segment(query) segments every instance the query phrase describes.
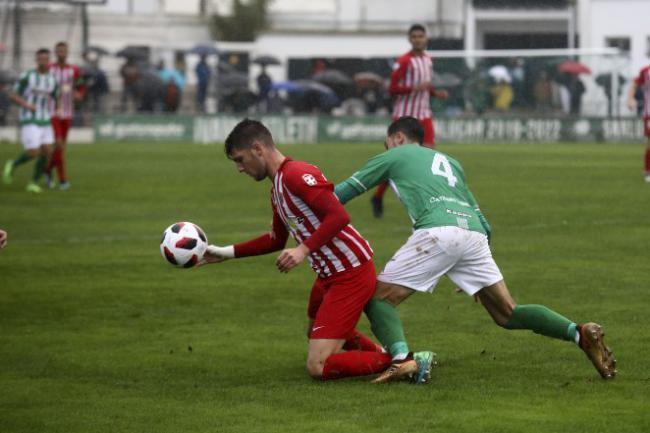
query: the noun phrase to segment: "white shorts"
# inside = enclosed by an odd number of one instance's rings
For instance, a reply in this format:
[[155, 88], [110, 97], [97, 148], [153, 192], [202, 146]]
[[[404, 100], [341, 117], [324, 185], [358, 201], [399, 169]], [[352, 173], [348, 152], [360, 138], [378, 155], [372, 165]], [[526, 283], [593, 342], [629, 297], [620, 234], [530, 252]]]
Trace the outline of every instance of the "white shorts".
[[51, 125], [43, 126], [32, 124], [22, 125], [21, 132], [21, 138], [24, 149], [27, 150], [38, 149], [44, 144], [50, 145], [54, 143], [54, 134]]
[[393, 256], [379, 276], [378, 280], [387, 283], [400, 285], [421, 292], [432, 292], [442, 275], [446, 275], [460, 288], [469, 295], [473, 295], [481, 289], [501, 281], [503, 277], [492, 256], [486, 236], [481, 233], [450, 226], [416, 230], [407, 241]]

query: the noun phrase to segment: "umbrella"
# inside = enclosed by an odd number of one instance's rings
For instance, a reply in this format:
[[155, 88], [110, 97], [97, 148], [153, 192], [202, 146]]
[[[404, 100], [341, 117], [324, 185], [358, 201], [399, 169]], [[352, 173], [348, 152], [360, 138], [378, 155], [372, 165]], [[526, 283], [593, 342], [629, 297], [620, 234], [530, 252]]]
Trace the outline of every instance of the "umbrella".
[[111, 53], [106, 49], [100, 46], [88, 46], [84, 52], [84, 54], [95, 53], [98, 55], [107, 55]]
[[300, 85], [296, 84], [295, 82], [289, 81], [283, 81], [279, 82], [276, 82], [272, 84], [271, 89], [272, 90], [278, 91], [283, 90], [290, 92], [292, 92], [300, 90]]
[[148, 58], [147, 50], [141, 47], [128, 46], [116, 52], [115, 55], [118, 57], [124, 57], [128, 59], [144, 59]]
[[16, 79], [17, 78], [15, 74], [12, 71], [8, 70], [0, 70], [0, 84], [9, 84], [13, 83]]
[[240, 72], [232, 72], [224, 74], [219, 74], [217, 79], [219, 87], [222, 93], [227, 94], [231, 94], [236, 92], [242, 89], [247, 89], [249, 84], [249, 78], [247, 74]]
[[432, 83], [434, 87], [452, 87], [460, 85], [462, 82], [461, 78], [460, 78], [454, 74], [446, 72], [442, 73], [433, 73]]
[[281, 64], [280, 60], [275, 57], [268, 55], [257, 56], [253, 61], [253, 62], [262, 66], [275, 65], [281, 65]]
[[196, 54], [200, 56], [219, 55], [219, 50], [211, 43], [199, 43], [189, 50], [187, 52], [191, 54]]
[[378, 74], [373, 72], [368, 71], [366, 72], [362, 72], [355, 74], [353, 78], [354, 82], [358, 87], [365, 88], [372, 88], [381, 86], [384, 82], [384, 78]]
[[558, 71], [561, 72], [575, 75], [582, 74], [591, 74], [591, 70], [585, 65], [579, 62], [573, 61], [566, 61], [558, 65]]
[[510, 74], [506, 67], [502, 65], [495, 65], [488, 70], [488, 74], [497, 82], [502, 81], [509, 83], [512, 81]]
[[299, 86], [298, 91], [311, 91], [326, 94], [330, 94], [334, 95], [336, 93], [329, 87], [321, 83], [317, 82], [313, 80], [297, 80], [293, 82]]
[[351, 78], [340, 70], [330, 69], [325, 70], [325, 71], [318, 73], [312, 77], [313, 80], [329, 85], [335, 85], [333, 86], [342, 85], [351, 85], [353, 82]]

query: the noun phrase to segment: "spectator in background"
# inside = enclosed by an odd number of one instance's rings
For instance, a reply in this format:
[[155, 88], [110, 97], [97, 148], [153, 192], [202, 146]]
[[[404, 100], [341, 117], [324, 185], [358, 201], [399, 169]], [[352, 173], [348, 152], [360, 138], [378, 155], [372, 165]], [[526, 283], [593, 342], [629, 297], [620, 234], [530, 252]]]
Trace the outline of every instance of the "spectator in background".
[[541, 112], [547, 112], [551, 110], [552, 104], [552, 98], [553, 94], [551, 81], [549, 80], [547, 72], [542, 70], [539, 74], [538, 78], [535, 83], [533, 87], [533, 93], [535, 104], [536, 109]]
[[87, 89], [86, 94], [90, 109], [93, 113], [100, 114], [104, 113], [104, 98], [110, 91], [109, 83], [106, 73], [99, 66], [98, 58], [88, 57], [86, 70], [85, 81]]
[[172, 113], [177, 111], [181, 104], [182, 98], [182, 93], [185, 86], [185, 80], [179, 69], [175, 68], [164, 68], [164, 62], [161, 61], [159, 65], [159, 75], [164, 85], [163, 110], [166, 112]]
[[195, 72], [197, 79], [196, 109], [200, 113], [205, 113], [206, 109], [205, 105], [211, 79], [211, 69], [207, 62], [207, 55], [201, 55], [200, 59], [195, 68]]
[[140, 106], [140, 98], [138, 86], [140, 79], [141, 72], [139, 66], [134, 58], [128, 58], [124, 64], [120, 69], [120, 74], [123, 81], [123, 90], [121, 100], [121, 110], [123, 113], [128, 111], [129, 99], [135, 108]]
[[582, 97], [586, 90], [584, 85], [578, 75], [573, 74], [569, 74], [567, 84], [566, 86], [569, 93], [569, 113], [573, 115], [579, 115], [581, 112], [581, 107]]
[[496, 110], [501, 112], [505, 112], [509, 111], [512, 103], [514, 95], [512, 86], [504, 80], [500, 80], [490, 88], [493, 99], [493, 106]]
[[524, 60], [520, 58], [512, 59], [512, 66], [509, 71], [512, 78], [513, 102], [513, 106], [518, 107], [522, 107], [526, 105], [525, 102], [524, 88], [525, 82], [525, 75]]
[[272, 88], [273, 82], [270, 76], [267, 74], [265, 66], [262, 66], [261, 72], [256, 79], [258, 88], [258, 106], [261, 112], [268, 112], [269, 98], [269, 94]]

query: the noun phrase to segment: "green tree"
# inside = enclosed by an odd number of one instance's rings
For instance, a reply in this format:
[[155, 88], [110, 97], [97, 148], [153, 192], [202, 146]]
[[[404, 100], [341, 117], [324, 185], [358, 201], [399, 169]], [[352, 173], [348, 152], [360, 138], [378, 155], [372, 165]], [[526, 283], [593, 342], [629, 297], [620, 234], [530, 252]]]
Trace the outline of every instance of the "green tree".
[[252, 0], [246, 1], [238, 0], [234, 0], [232, 15], [213, 14], [211, 21], [211, 31], [216, 39], [224, 41], [254, 41], [259, 32], [265, 28], [267, 24], [267, 7], [271, 0]]

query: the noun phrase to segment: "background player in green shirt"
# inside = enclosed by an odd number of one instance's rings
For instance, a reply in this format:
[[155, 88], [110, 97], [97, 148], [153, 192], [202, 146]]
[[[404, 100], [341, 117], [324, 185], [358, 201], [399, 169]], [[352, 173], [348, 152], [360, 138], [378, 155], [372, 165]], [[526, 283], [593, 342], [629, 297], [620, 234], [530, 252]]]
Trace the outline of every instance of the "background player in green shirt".
[[[507, 329], [529, 329], [536, 333], [563, 340], [574, 341], [584, 351], [604, 379], [614, 378], [616, 371], [616, 361], [613, 354], [605, 344], [602, 327], [595, 323], [577, 324], [542, 305], [516, 305], [493, 258], [489, 247], [490, 227], [466, 183], [463, 169], [459, 163], [443, 153], [421, 146], [424, 131], [415, 118], [403, 117], [390, 124], [385, 143], [387, 151], [372, 158], [358, 171], [334, 188], [339, 200], [344, 203], [372, 188], [380, 182], [388, 180], [405, 207], [413, 223], [414, 232], [404, 245], [398, 250], [379, 275], [375, 297], [367, 305], [365, 310], [371, 322], [373, 332], [391, 353], [408, 351], [399, 319], [393, 308], [415, 292], [432, 292], [441, 276], [446, 275], [463, 291], [469, 295], [475, 295], [496, 323]], [[400, 366], [396, 363], [392, 369], [397, 372]]]
[[37, 157], [32, 180], [27, 186], [27, 190], [31, 192], [41, 192], [41, 188], [37, 183], [42, 175], [54, 142], [54, 136], [51, 124], [50, 103], [56, 100], [58, 88], [55, 76], [49, 72], [50, 54], [49, 49], [41, 48], [36, 53], [36, 68], [24, 72], [16, 84], [11, 99], [20, 106], [19, 117], [21, 128], [21, 139], [24, 150], [16, 159], [7, 161], [4, 167], [3, 176], [4, 182], [8, 184], [12, 182], [12, 175], [15, 168]]

